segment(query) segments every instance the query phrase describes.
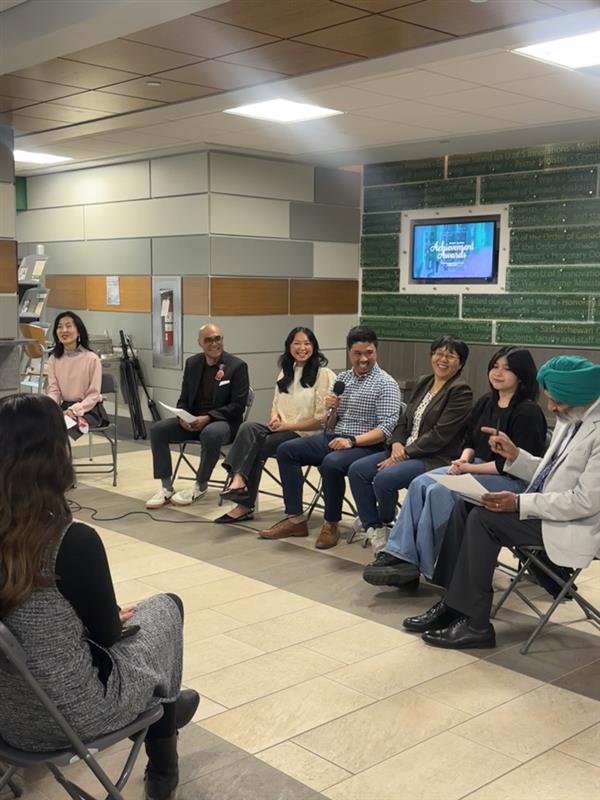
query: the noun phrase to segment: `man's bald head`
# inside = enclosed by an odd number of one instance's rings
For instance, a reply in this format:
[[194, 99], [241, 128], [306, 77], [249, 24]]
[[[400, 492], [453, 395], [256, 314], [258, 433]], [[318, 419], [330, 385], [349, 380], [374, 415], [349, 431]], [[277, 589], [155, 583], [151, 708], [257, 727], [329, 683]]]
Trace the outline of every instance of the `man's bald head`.
[[223, 351], [223, 337], [221, 329], [216, 325], [212, 323], [205, 323], [199, 328], [198, 335], [198, 344], [204, 353], [209, 364], [214, 364], [218, 362], [222, 355]]

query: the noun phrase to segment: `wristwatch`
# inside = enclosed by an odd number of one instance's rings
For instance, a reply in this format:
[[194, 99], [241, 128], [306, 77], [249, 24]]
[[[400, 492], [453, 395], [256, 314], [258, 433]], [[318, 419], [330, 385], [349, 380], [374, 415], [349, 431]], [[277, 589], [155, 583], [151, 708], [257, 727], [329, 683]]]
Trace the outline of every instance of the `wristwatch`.
[[356, 436], [352, 435], [349, 435], [345, 437], [350, 443], [352, 448], [353, 447], [357, 446], [357, 443]]

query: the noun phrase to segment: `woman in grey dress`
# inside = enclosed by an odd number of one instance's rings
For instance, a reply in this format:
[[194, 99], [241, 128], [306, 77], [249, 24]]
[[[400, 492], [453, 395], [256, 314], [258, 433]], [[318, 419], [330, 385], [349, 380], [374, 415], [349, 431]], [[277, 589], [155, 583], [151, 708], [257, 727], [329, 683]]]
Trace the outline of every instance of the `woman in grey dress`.
[[[190, 721], [198, 705], [198, 694], [191, 690], [181, 691], [183, 606], [176, 595], [159, 594], [126, 609], [117, 605], [105, 551], [97, 532], [84, 524], [73, 522], [64, 494], [75, 482], [63, 413], [50, 398], [30, 395], [17, 395], [0, 400], [0, 618], [25, 650], [33, 674], [84, 742], [125, 726], [145, 710], [162, 703], [164, 714], [149, 730], [146, 740], [147, 764], [145, 782], [147, 800], [168, 800], [178, 783], [177, 729]], [[0, 735], [16, 748], [39, 751], [68, 746], [68, 742], [18, 675], [0, 673]]]

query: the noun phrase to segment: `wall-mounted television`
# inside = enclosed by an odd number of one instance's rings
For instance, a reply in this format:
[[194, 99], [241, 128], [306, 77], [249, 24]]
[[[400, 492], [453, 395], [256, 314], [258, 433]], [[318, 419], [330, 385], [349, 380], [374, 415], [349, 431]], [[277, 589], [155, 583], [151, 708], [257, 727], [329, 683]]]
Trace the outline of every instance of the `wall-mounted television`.
[[498, 279], [498, 265], [500, 216], [472, 216], [468, 217], [453, 217], [413, 220], [411, 224], [411, 236], [410, 281], [414, 284], [496, 284]]

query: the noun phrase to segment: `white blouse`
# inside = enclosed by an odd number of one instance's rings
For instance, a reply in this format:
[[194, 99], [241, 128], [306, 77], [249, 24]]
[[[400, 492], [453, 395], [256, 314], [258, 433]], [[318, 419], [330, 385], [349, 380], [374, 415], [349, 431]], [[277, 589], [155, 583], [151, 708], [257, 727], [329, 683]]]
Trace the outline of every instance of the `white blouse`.
[[[325, 397], [331, 390], [336, 375], [328, 367], [319, 367], [314, 387], [303, 387], [300, 382], [304, 365], [295, 365], [293, 381], [288, 388], [287, 392], [282, 393], [276, 385], [270, 417], [279, 417], [283, 423], [293, 424], [316, 418], [324, 421], [326, 411], [325, 406]], [[319, 430], [304, 430], [296, 432], [302, 437], [310, 436], [320, 432]], [[282, 370], [278, 375], [277, 380], [283, 377]]]
[[427, 392], [415, 411], [411, 432], [406, 442], [407, 446], [413, 443], [418, 437], [422, 419], [426, 409], [434, 396], [431, 392]]

